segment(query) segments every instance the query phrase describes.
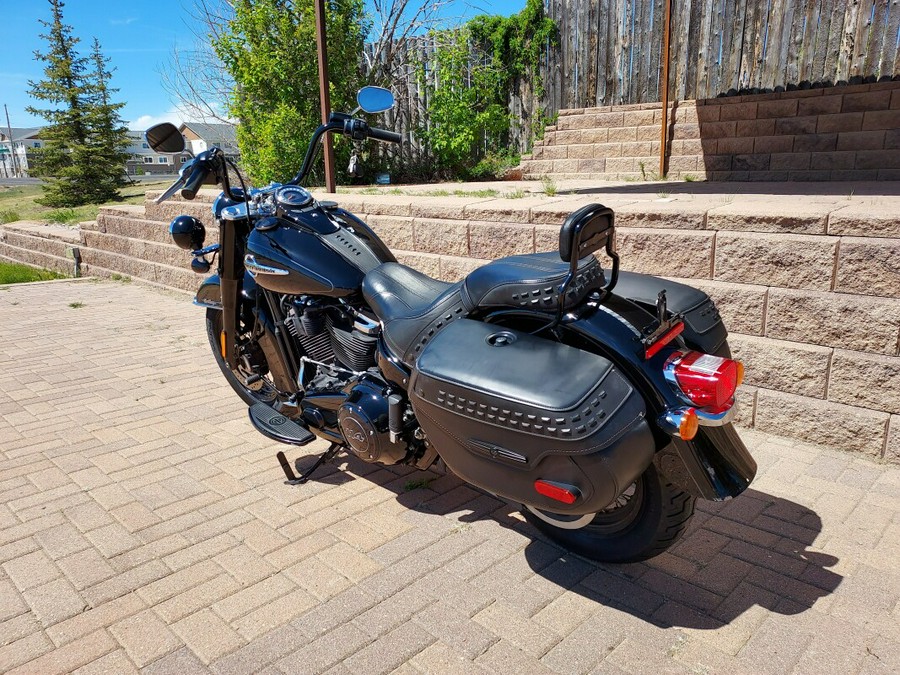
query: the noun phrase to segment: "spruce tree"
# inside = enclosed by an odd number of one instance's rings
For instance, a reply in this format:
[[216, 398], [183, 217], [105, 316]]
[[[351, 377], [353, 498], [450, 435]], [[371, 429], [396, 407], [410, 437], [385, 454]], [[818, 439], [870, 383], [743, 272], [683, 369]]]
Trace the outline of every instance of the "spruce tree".
[[43, 117], [49, 124], [40, 133], [45, 146], [37, 153], [35, 174], [45, 179], [44, 193], [39, 202], [51, 206], [72, 206], [106, 201], [116, 196], [118, 187], [123, 184], [126, 158], [127, 134], [117, 113], [123, 105], [111, 103], [109, 95], [115, 91], [108, 86], [110, 72], [96, 40], [92, 55], [93, 71], [89, 72], [89, 60], [79, 55], [76, 49], [79, 39], [73, 35], [72, 27], [63, 22], [63, 0], [49, 0], [52, 20], [39, 22], [48, 31], [41, 35], [48, 45], [47, 52], [35, 51], [36, 59], [45, 62], [44, 79], [39, 82], [29, 81], [31, 97], [48, 104], [46, 108], [28, 107], [28, 112]]
[[129, 154], [126, 150], [129, 144], [127, 130], [119, 114], [125, 103], [112, 103], [111, 96], [119, 90], [108, 86], [112, 72], [109, 66], [109, 60], [103, 56], [99, 40], [94, 37], [90, 59], [93, 67], [89, 82], [88, 109], [87, 121], [88, 127], [88, 146], [91, 159], [92, 171], [97, 174], [96, 179], [91, 188], [92, 202], [97, 203], [108, 201], [118, 196], [118, 189], [126, 184], [125, 167]]

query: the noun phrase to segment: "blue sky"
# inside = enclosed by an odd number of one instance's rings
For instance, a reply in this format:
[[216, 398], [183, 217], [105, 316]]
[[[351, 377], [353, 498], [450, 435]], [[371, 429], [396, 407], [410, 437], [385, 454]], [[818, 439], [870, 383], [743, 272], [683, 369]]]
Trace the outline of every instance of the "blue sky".
[[[188, 10], [194, 3], [190, 0], [67, 0], [64, 10], [65, 21], [74, 28], [75, 35], [81, 38], [80, 49], [86, 56], [93, 36], [99, 38], [104, 51], [115, 68], [112, 84], [120, 90], [116, 98], [127, 103], [121, 115], [134, 128], [144, 128], [157, 121], [178, 117], [175, 105], [160, 84], [160, 74], [175, 46], [182, 50], [192, 48], [193, 37], [185, 22], [189, 19]], [[43, 76], [43, 64], [34, 60], [33, 51], [46, 48], [39, 36], [41, 29], [37, 19], [48, 19], [50, 14], [47, 0], [0, 0], [0, 15], [9, 21], [0, 33], [3, 43], [0, 49], [0, 103], [8, 106], [11, 124], [15, 127], [40, 126], [43, 120], [27, 114], [25, 107], [34, 103], [27, 95], [28, 79], [37, 80]], [[511, 14], [523, 8], [526, 0], [450, 0], [444, 14], [450, 17], [463, 17], [483, 13]], [[0, 123], [5, 126], [6, 118], [0, 118]]]

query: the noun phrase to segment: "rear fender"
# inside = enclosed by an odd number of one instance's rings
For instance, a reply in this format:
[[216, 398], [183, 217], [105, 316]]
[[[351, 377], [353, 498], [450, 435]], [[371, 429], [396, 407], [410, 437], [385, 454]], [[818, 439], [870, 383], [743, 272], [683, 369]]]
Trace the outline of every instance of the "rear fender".
[[[646, 326], [653, 322], [653, 316], [633, 302], [613, 295], [593, 314], [565, 326], [567, 342], [604, 355], [620, 367], [643, 395], [653, 420], [666, 409], [680, 407], [684, 404], [665, 379], [663, 365], [675, 348], [665, 348], [649, 360], [644, 359], [640, 336]], [[730, 422], [722, 427], [702, 427], [692, 442], [673, 439], [658, 429], [654, 429], [660, 451], [653, 460], [668, 479], [693, 496], [719, 501], [735, 497], [745, 490], [756, 474], [756, 464]], [[695, 349], [700, 347], [687, 342], [687, 346]]]

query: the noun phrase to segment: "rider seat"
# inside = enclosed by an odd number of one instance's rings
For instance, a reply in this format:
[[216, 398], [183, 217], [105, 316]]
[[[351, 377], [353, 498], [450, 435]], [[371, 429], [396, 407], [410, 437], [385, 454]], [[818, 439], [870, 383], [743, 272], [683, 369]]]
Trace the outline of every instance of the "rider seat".
[[[491, 262], [471, 272], [463, 281], [453, 284], [436, 280], [399, 263], [384, 263], [367, 274], [362, 287], [364, 297], [383, 324], [383, 335], [390, 349], [411, 367], [426, 344], [443, 326], [456, 319], [464, 318], [477, 309], [519, 308], [550, 313], [557, 311], [560, 287], [568, 275], [570, 266], [553, 252], [512, 256]], [[589, 257], [581, 262], [574, 280], [566, 291], [564, 309], [575, 307], [592, 291], [603, 285], [604, 273], [595, 258]]]
[[[590, 204], [571, 214], [560, 229], [559, 252], [516, 255], [493, 261], [473, 271], [461, 282], [453, 284], [436, 280], [399, 263], [385, 263], [367, 273], [362, 284], [363, 295], [382, 323], [384, 338], [388, 346], [407, 366], [412, 366], [427, 343], [446, 324], [469, 315], [479, 309], [521, 309], [556, 315], [557, 323], [563, 312], [578, 306], [592, 291], [609, 292], [617, 281], [618, 259], [612, 247], [614, 218], [612, 210], [599, 204]], [[610, 280], [606, 284], [604, 274], [593, 252], [605, 247], [613, 262]]]

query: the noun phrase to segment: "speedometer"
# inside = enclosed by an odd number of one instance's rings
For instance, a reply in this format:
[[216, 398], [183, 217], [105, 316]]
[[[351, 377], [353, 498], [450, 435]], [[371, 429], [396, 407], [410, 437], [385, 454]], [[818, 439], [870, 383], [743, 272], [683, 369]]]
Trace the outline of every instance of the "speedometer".
[[299, 186], [284, 186], [278, 189], [275, 194], [275, 198], [278, 205], [287, 208], [294, 208], [306, 206], [313, 201], [312, 195], [305, 189]]

